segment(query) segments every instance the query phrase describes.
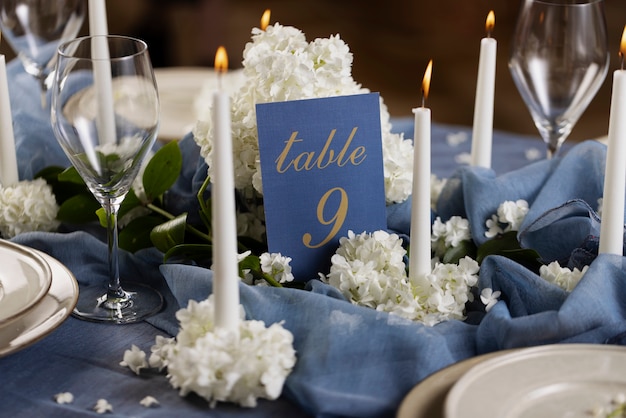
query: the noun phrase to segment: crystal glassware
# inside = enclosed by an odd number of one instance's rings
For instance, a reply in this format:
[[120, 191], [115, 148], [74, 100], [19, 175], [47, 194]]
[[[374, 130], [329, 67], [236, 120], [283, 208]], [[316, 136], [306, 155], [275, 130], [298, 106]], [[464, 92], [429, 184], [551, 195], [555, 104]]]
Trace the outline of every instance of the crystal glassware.
[[84, 21], [87, 6], [85, 0], [0, 0], [0, 31], [21, 61], [27, 73], [36, 77], [40, 84], [41, 100], [43, 109], [47, 103], [46, 97], [51, 81], [51, 75], [58, 46], [63, 42], [76, 37]]
[[536, 126], [547, 147], [548, 159], [555, 155], [600, 87], [608, 71], [609, 59], [605, 13], [603, 0], [523, 0], [514, 35], [509, 63], [509, 68], [514, 82], [530, 112]]
[[142, 162], [155, 142], [159, 119], [159, 97], [147, 46], [142, 40], [120, 36], [95, 36], [79, 38], [62, 44], [58, 50], [52, 93], [51, 118], [54, 133], [67, 156], [105, 211], [107, 222], [109, 261], [109, 281], [105, 285], [81, 286], [74, 315], [88, 320], [121, 323], [135, 322], [158, 311], [162, 305], [162, 297], [156, 290], [139, 283], [121, 282], [119, 274], [117, 216], [118, 210], [138, 173]]

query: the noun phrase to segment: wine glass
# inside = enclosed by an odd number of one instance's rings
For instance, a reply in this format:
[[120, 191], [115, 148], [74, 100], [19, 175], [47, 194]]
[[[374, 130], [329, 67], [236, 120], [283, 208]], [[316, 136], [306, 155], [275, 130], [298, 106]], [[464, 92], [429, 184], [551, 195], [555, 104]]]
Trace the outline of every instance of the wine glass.
[[603, 0], [523, 0], [514, 35], [509, 65], [513, 80], [531, 114], [538, 131], [546, 144], [548, 158], [555, 156], [575, 124], [599, 89], [608, 71], [609, 59], [605, 13]]
[[54, 67], [54, 59], [58, 47], [62, 42], [76, 37], [83, 23], [86, 9], [86, 0], [0, 0], [0, 30], [21, 61], [26, 72], [36, 77], [40, 85], [42, 109], [46, 107], [47, 102], [46, 95], [49, 88], [51, 71]]
[[139, 283], [125, 282], [121, 286], [119, 273], [117, 216], [118, 210], [139, 171], [142, 161], [153, 145], [157, 134], [159, 117], [159, 97], [147, 46], [142, 40], [121, 36], [88, 36], [69, 41], [59, 46], [52, 90], [51, 118], [53, 130], [60, 145], [93, 194], [105, 210], [107, 223], [109, 281], [107, 285], [84, 286], [80, 288], [79, 300], [73, 314], [84, 319], [117, 323], [135, 322], [158, 311], [162, 305], [162, 296], [155, 290]]

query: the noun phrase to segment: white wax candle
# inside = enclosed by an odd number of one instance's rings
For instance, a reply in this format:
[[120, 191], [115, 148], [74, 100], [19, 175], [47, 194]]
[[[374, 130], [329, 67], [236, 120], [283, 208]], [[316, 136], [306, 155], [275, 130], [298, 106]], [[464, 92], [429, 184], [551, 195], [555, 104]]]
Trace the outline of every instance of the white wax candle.
[[[478, 72], [476, 88], [471, 155], [471, 165], [488, 168], [491, 168], [493, 125], [493, 119], [497, 48], [497, 41], [489, 36], [481, 40]], [[487, 30], [488, 34], [493, 26], [494, 15], [491, 11], [487, 19]]]
[[239, 319], [239, 286], [236, 220], [234, 186], [234, 171], [232, 149], [230, 109], [230, 100], [226, 92], [218, 91], [213, 96], [213, 114], [214, 138], [212, 162], [213, 166], [212, 208], [213, 254], [213, 293], [215, 297], [215, 325], [222, 328], [234, 330], [238, 329]]
[[5, 56], [0, 53], [0, 155], [0, 181], [3, 186], [11, 186], [19, 182], [18, 171], [12, 117], [8, 87], [8, 82]]
[[97, 104], [97, 118], [96, 122], [99, 138], [101, 144], [112, 143], [116, 142], [115, 130], [116, 130], [111, 69], [109, 64], [110, 54], [107, 39], [99, 36], [108, 35], [108, 29], [105, 0], [89, 0], [88, 6], [89, 12], [89, 19], [90, 35], [98, 37], [92, 39], [92, 56], [95, 60], [93, 69], [94, 82], [96, 90]]
[[625, 187], [626, 179], [626, 70], [618, 70], [614, 72], [610, 113], [607, 152], [604, 185], [599, 252], [604, 253], [622, 255], [623, 251]]
[[412, 197], [412, 203], [410, 239], [409, 277], [413, 283], [420, 281], [427, 275], [431, 273], [431, 209], [430, 198], [431, 152], [431, 113], [429, 108], [422, 107], [413, 109], [414, 117], [414, 151]]
[[108, 27], [106, 9], [105, 0], [89, 0], [88, 4], [89, 16], [89, 23], [90, 33], [92, 36], [97, 35], [108, 35]]

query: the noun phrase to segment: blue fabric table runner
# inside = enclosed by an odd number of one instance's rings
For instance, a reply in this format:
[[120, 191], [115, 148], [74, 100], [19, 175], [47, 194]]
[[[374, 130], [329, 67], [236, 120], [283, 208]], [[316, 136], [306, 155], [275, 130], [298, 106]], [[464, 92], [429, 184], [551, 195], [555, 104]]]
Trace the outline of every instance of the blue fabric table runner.
[[[126, 349], [135, 344], [148, 352], [156, 335], [176, 335], [178, 326], [173, 314], [190, 299], [202, 300], [211, 293], [212, 271], [197, 266], [162, 263], [162, 255], [155, 248], [121, 256], [122, 276], [150, 283], [162, 291], [166, 299], [165, 310], [141, 324], [117, 326], [89, 323], [71, 317], [45, 339], [0, 360], [2, 415], [18, 417], [74, 417], [96, 415], [91, 409], [99, 398], [105, 398], [114, 406], [111, 416], [156, 417], [185, 416], [247, 417], [302, 416], [329, 417], [392, 417], [405, 395], [421, 380], [444, 367], [476, 355], [509, 348], [556, 343], [623, 344], [626, 331], [626, 268], [623, 257], [596, 254], [585, 250], [598, 236], [597, 200], [602, 194], [606, 146], [592, 140], [566, 147], [564, 156], [551, 161], [527, 159], [528, 150], [544, 154], [544, 145], [538, 138], [495, 132], [493, 170], [471, 168], [462, 163], [470, 151], [470, 128], [433, 124], [432, 172], [450, 180], [436, 213], [443, 218], [459, 214], [469, 219], [476, 243], [484, 240], [485, 221], [504, 200], [526, 198], [531, 208], [519, 235], [522, 243], [538, 250], [545, 261], [558, 260], [564, 264], [591, 263], [590, 268], [576, 289], [569, 294], [508, 259], [491, 255], [481, 266], [479, 286], [503, 291], [500, 302], [486, 315], [479, 306], [470, 307], [467, 321], [451, 321], [429, 327], [376, 311], [351, 305], [334, 289], [313, 279], [304, 290], [240, 286], [241, 300], [248, 318], [272, 323], [284, 320], [284, 326], [294, 334], [298, 361], [286, 383], [282, 397], [275, 402], [261, 401], [257, 408], [247, 409], [223, 403], [213, 410], [198, 396], [180, 397], [162, 374], [150, 372], [137, 376], [119, 364]], [[36, 83], [15, 61], [8, 65], [20, 177], [27, 180], [48, 165], [70, 165], [52, 134], [48, 112], [40, 109]], [[106, 282], [106, 244], [86, 231], [67, 233], [26, 233], [13, 240], [43, 251], [63, 262], [81, 282]], [[167, 201], [172, 212], [188, 211], [195, 201], [195, 192], [206, 175], [206, 167], [190, 135], [180, 141], [185, 161], [183, 172]], [[387, 208], [389, 229], [408, 236], [410, 219], [410, 201]], [[412, 118], [393, 119], [394, 130], [413, 137]], [[58, 405], [53, 398], [56, 393], [69, 391], [76, 397], [71, 405]], [[158, 408], [144, 408], [138, 402], [149, 394], [161, 402]]]

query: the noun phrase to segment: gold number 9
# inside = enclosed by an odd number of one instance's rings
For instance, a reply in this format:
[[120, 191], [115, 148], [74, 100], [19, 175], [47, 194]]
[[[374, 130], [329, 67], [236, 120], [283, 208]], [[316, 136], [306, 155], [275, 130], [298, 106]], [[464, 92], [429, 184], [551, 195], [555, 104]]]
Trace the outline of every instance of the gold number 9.
[[[323, 225], [334, 225], [328, 235], [318, 244], [315, 245], [311, 244], [312, 236], [310, 233], [305, 233], [302, 238], [304, 245], [309, 248], [320, 248], [331, 240], [338, 232], [342, 226], [347, 215], [348, 207], [348, 197], [346, 192], [342, 187], [337, 187], [327, 191], [320, 200], [317, 207], [317, 220]], [[335, 192], [339, 192], [341, 197], [339, 206], [333, 216], [328, 220], [324, 219], [324, 212], [328, 199]]]

